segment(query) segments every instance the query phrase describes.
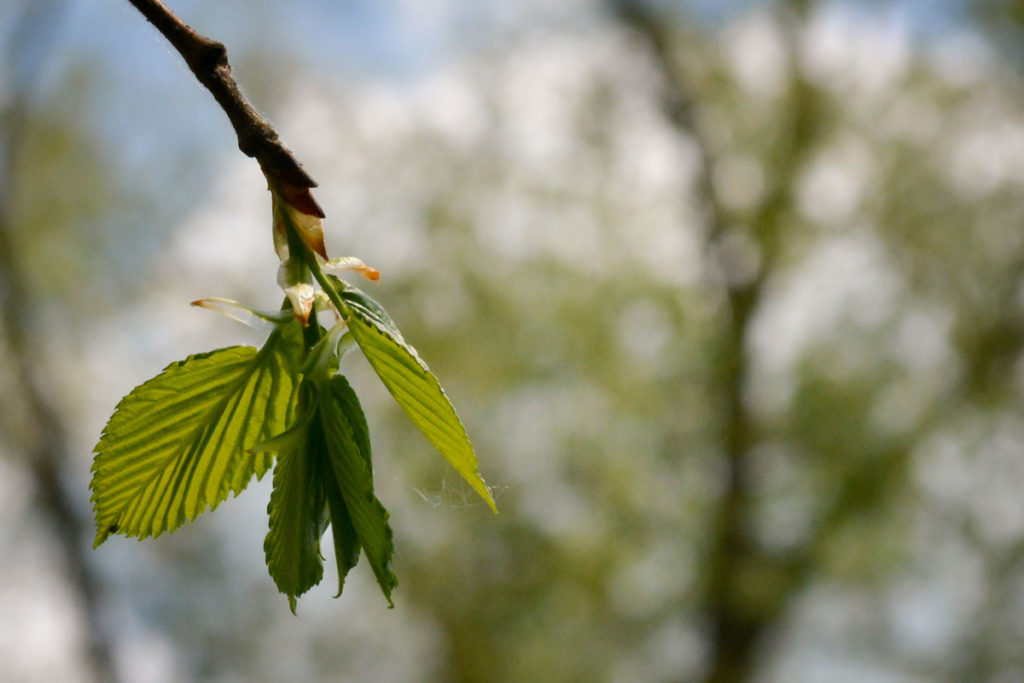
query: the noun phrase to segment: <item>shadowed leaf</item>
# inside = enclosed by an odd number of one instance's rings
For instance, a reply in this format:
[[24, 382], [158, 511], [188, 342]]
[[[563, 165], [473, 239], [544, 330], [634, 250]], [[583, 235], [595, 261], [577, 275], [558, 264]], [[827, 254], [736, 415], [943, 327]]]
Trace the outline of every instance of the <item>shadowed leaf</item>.
[[[388, 522], [388, 512], [374, 495], [367, 426], [357, 398], [346, 380], [339, 375], [330, 379], [320, 403], [320, 412], [329, 458], [347, 515], [383, 592], [391, 604], [390, 593], [397, 584], [397, 579], [391, 569], [393, 550], [393, 534]], [[342, 537], [344, 554], [338, 555], [339, 573], [353, 565], [351, 539], [347, 537], [346, 521], [344, 516], [335, 522], [335, 538]]]
[[323, 435], [314, 421], [306, 421], [279, 443], [282, 447], [274, 470], [272, 494], [268, 505], [269, 531], [265, 539], [264, 548], [268, 570], [279, 590], [287, 596], [292, 613], [296, 612], [296, 598], [321, 581], [323, 573], [323, 564], [320, 552], [320, 539], [325, 527], [325, 498], [321, 466], [324, 448]]

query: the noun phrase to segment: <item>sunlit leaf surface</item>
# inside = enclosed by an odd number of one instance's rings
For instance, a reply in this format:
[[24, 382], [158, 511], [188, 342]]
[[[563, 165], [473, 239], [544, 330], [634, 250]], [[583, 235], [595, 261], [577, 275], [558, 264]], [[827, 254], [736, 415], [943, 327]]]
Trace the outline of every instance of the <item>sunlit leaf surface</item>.
[[477, 457], [460, 418], [434, 375], [412, 346], [405, 342], [391, 318], [378, 303], [361, 291], [336, 279], [331, 279], [342, 288], [342, 297], [348, 308], [348, 321], [350, 330], [367, 359], [381, 380], [412, 422], [496, 513], [496, 507], [489, 489], [479, 473]]
[[157, 536], [173, 530], [223, 501], [231, 491], [236, 494], [247, 486], [253, 475], [262, 476], [271, 465], [271, 454], [246, 452], [250, 447], [285, 429], [293, 413], [295, 352], [299, 349], [298, 324], [291, 324], [273, 332], [263, 349], [232, 347], [195, 355], [167, 367], [160, 375], [137, 387], [120, 402], [97, 444], [91, 487], [97, 526], [96, 546], [114, 532], [137, 537]]

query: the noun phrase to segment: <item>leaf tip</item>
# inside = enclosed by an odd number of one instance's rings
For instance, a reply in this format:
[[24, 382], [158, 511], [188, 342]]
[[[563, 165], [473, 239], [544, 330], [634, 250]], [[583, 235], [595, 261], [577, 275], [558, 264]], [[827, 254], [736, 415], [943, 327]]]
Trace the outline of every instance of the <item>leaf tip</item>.
[[103, 525], [97, 524], [97, 533], [93, 543], [93, 549], [97, 549], [101, 545], [108, 539], [110, 535], [117, 533], [120, 529], [119, 524], [115, 522], [110, 524]]
[[332, 259], [323, 264], [325, 272], [336, 275], [349, 271], [358, 273], [367, 279], [373, 281], [378, 281], [380, 277], [380, 272], [376, 269], [364, 263], [360, 258], [349, 256]]
[[481, 495], [494, 515], [498, 515], [499, 512], [490, 487], [484, 484], [484, 491], [486, 495], [481, 494]]

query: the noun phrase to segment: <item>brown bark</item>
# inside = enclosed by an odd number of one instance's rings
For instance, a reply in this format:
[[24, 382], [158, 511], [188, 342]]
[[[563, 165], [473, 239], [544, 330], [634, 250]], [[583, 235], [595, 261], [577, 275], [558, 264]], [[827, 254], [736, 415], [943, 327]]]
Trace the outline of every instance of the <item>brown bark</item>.
[[172, 13], [160, 0], [129, 0], [181, 55], [189, 68], [201, 84], [208, 89], [227, 116], [236, 133], [239, 148], [244, 154], [257, 160], [273, 189], [301, 212], [323, 218], [324, 214], [308, 189], [318, 186], [281, 140], [274, 128], [255, 110], [242, 93], [233, 77], [225, 46], [198, 33]]

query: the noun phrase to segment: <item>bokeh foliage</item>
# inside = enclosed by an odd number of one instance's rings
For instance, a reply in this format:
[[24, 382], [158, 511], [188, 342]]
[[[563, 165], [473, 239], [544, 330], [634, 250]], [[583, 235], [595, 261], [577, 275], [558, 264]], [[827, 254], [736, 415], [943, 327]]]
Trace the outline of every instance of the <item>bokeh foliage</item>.
[[[345, 599], [313, 609], [301, 626], [284, 619], [262, 579], [259, 552], [246, 555], [229, 521], [124, 552], [151, 560], [107, 572], [122, 614], [173, 650], [180, 674], [199, 680], [323, 679], [495, 681], [656, 680], [860, 680], [873, 675], [903, 680], [984, 680], [1021, 675], [1024, 510], [1019, 495], [1024, 428], [1021, 381], [1024, 115], [1018, 74], [1002, 53], [1006, 19], [931, 41], [894, 30], [874, 13], [815, 3], [766, 3], [709, 24], [680, 11], [656, 15], [669, 50], [660, 55], [645, 35], [602, 6], [582, 10], [573, 22], [535, 23], [410, 84], [313, 75], [308, 83], [275, 84], [303, 104], [280, 112], [285, 137], [320, 181], [332, 251], [357, 254], [383, 272], [380, 299], [446, 382], [476, 445], [503, 514], [495, 520], [380, 394], [367, 399], [382, 499], [392, 510], [402, 585], [392, 614], [372, 605], [372, 577], [356, 574]], [[38, 177], [67, 155], [35, 144], [19, 201], [42, 206]], [[738, 669], [715, 665], [742, 638], [750, 661]], [[685, 95], [688, 117], [672, 119], [671, 93]], [[96, 200], [82, 204], [118, 217], [118, 205]], [[96, 306], [116, 311], [117, 296], [100, 292]], [[161, 304], [168, 296], [142, 288], [134, 294]], [[182, 229], [214, 230], [201, 216]], [[368, 368], [355, 364], [351, 376], [368, 380]]]

